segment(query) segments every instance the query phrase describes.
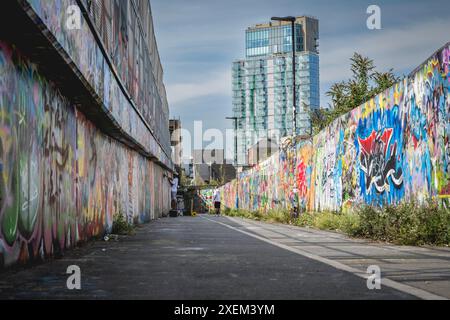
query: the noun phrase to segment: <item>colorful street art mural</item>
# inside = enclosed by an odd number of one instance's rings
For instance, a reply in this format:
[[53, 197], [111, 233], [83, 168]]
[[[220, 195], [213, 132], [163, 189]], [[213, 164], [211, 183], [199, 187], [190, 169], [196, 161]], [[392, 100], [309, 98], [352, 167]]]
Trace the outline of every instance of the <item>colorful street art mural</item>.
[[198, 193], [198, 195], [202, 202], [204, 206], [207, 210], [213, 210], [213, 201], [214, 193], [215, 189], [201, 189], [197, 191]]
[[450, 44], [447, 44], [407, 77], [352, 111], [336, 120], [310, 141], [285, 141], [279, 152], [264, 162], [241, 174], [238, 179], [222, 187], [222, 194], [225, 207], [265, 211], [272, 209], [290, 209], [296, 206], [311, 211], [346, 209], [362, 203], [379, 206], [413, 200], [421, 202], [431, 199], [439, 199], [445, 206], [450, 207], [450, 99], [448, 93], [450, 86]]
[[170, 185], [162, 168], [133, 150], [103, 134], [88, 120], [50, 83], [39, 73], [37, 68], [8, 44], [0, 42], [0, 268], [17, 263], [24, 263], [52, 256], [94, 236], [100, 236], [111, 230], [114, 214], [123, 214], [130, 222], [139, 223], [146, 222], [168, 211], [170, 203], [169, 195]]
[[[167, 127], [169, 112], [161, 79], [154, 79], [152, 70], [142, 70], [143, 66], [152, 66], [156, 63], [160, 68], [160, 63], [148, 60], [148, 56], [142, 52], [135, 51], [129, 56], [127, 45], [122, 42], [122, 38], [129, 38], [132, 43], [144, 43], [145, 39], [133, 39], [141, 36], [139, 32], [134, 32], [138, 18], [133, 16], [129, 19], [118, 12], [113, 15], [118, 21], [108, 22], [116, 27], [122, 26], [121, 31], [112, 35], [121, 39], [109, 39], [105, 44], [114, 63], [121, 78], [115, 76], [98, 44], [93, 32], [85, 17], [81, 15], [81, 25], [79, 30], [71, 30], [66, 28], [68, 7], [79, 4], [76, 0], [61, 0], [57, 1], [39, 0], [28, 0], [23, 3], [29, 7], [27, 11], [31, 16], [37, 16], [37, 24], [46, 29], [47, 33], [53, 36], [55, 41], [69, 57], [96, 94], [103, 102], [103, 107], [120, 126], [122, 130], [140, 144], [148, 153], [153, 155], [168, 167], [171, 167], [170, 152], [170, 139]], [[121, 9], [115, 6], [113, 10], [127, 10], [127, 1], [119, 1]], [[104, 14], [105, 6], [99, 3], [102, 19]], [[142, 115], [149, 126], [142, 121], [140, 115]], [[152, 55], [159, 58], [156, 50]], [[128, 32], [130, 35], [123, 35], [122, 32]], [[130, 14], [135, 14], [134, 10], [130, 10]], [[136, 61], [141, 58], [147, 61]], [[125, 89], [120, 85], [124, 83]]]

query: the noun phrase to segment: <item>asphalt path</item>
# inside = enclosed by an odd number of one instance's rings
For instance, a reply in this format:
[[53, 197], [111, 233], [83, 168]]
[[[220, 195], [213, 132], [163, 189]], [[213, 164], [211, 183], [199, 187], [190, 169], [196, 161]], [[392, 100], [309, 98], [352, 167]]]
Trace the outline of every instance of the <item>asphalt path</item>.
[[[286, 238], [282, 235], [272, 234], [270, 239], [256, 232], [258, 228], [270, 230], [280, 226], [265, 224], [245, 226], [236, 219], [201, 215], [196, 217], [163, 218], [139, 227], [134, 236], [124, 236], [106, 241], [96, 241], [68, 252], [64, 257], [24, 269], [13, 269], [0, 273], [0, 299], [174, 299], [178, 300], [193, 299], [210, 300], [233, 299], [281, 300], [304, 299], [417, 299], [417, 295], [382, 284], [381, 290], [368, 288], [366, 279], [354, 273], [316, 258], [291, 250], [289, 240], [281, 244], [276, 241]], [[80, 267], [81, 290], [71, 290], [67, 289], [67, 268], [72, 265]]]

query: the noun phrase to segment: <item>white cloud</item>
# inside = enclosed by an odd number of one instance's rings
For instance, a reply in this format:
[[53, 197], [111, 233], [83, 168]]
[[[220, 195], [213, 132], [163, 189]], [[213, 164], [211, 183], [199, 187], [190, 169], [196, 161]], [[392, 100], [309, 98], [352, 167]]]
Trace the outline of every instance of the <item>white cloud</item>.
[[368, 30], [363, 34], [353, 35], [346, 37], [342, 34], [338, 36], [334, 35], [332, 39], [322, 39], [320, 51], [321, 67], [321, 82], [326, 83], [335, 82], [347, 79], [350, 76], [349, 59], [355, 51], [366, 55], [375, 60], [375, 64], [379, 70], [387, 70], [394, 67], [394, 72], [411, 71], [417, 66], [427, 59], [433, 52], [450, 40], [449, 32], [450, 28], [450, 20], [440, 20], [428, 21], [430, 20], [398, 28], [376, 30], [372, 31]]
[[[442, 20], [434, 20], [417, 23], [399, 28], [385, 29], [374, 31], [367, 30], [365, 33], [356, 35], [352, 34], [347, 36], [343, 34], [339, 37], [327, 38], [321, 40], [320, 55], [321, 64], [320, 69], [321, 95], [322, 105], [326, 105], [329, 100], [325, 95], [331, 83], [347, 79], [350, 75], [350, 64], [349, 59], [355, 51], [368, 56], [374, 60], [378, 70], [387, 70], [393, 67], [395, 72], [400, 73], [411, 71], [426, 59], [443, 44], [450, 40], [448, 33], [450, 26], [450, 21]], [[170, 106], [177, 109], [182, 108], [184, 103], [192, 99], [215, 95], [226, 96], [231, 96], [231, 68], [207, 73], [200, 72], [184, 82], [168, 84], [167, 89]]]
[[196, 78], [192, 78], [189, 82], [181, 83], [176, 83], [167, 85], [168, 101], [171, 106], [180, 105], [184, 102], [196, 98], [214, 95], [231, 95], [231, 70], [224, 70], [222, 71], [209, 72], [209, 74], [199, 73]]

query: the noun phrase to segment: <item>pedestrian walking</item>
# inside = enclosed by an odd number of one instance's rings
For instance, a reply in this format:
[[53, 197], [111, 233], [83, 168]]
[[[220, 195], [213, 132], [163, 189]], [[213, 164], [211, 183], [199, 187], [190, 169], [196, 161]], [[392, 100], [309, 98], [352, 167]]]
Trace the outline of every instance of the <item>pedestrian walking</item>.
[[177, 198], [178, 186], [179, 182], [177, 174], [174, 174], [174, 178], [172, 179], [169, 178], [169, 181], [171, 185], [171, 206], [172, 210], [177, 210]]
[[294, 187], [292, 193], [292, 201], [291, 199], [292, 208], [291, 217], [294, 218], [298, 218], [299, 211], [298, 190], [296, 187]]
[[217, 216], [220, 216], [221, 202], [221, 197], [219, 189], [215, 189], [213, 199], [214, 204], [215, 212]]

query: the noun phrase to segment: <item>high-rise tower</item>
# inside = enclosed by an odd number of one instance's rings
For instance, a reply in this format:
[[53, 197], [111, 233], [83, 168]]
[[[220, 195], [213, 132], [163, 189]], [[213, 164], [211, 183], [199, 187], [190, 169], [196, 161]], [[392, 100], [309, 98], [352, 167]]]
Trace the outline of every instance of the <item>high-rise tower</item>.
[[278, 143], [282, 137], [293, 134], [302, 135], [309, 135], [311, 131], [309, 116], [309, 109], [319, 108], [319, 66], [318, 43], [319, 33], [318, 20], [311, 17], [296, 17], [294, 28], [295, 34], [296, 68], [296, 117], [297, 129], [294, 133], [292, 52], [293, 48], [291, 22], [272, 22], [251, 26], [246, 31], [246, 59], [235, 61], [232, 68], [233, 112], [237, 122], [237, 165], [244, 165], [248, 164], [247, 153], [248, 149], [262, 139], [270, 138], [274, 142]]

